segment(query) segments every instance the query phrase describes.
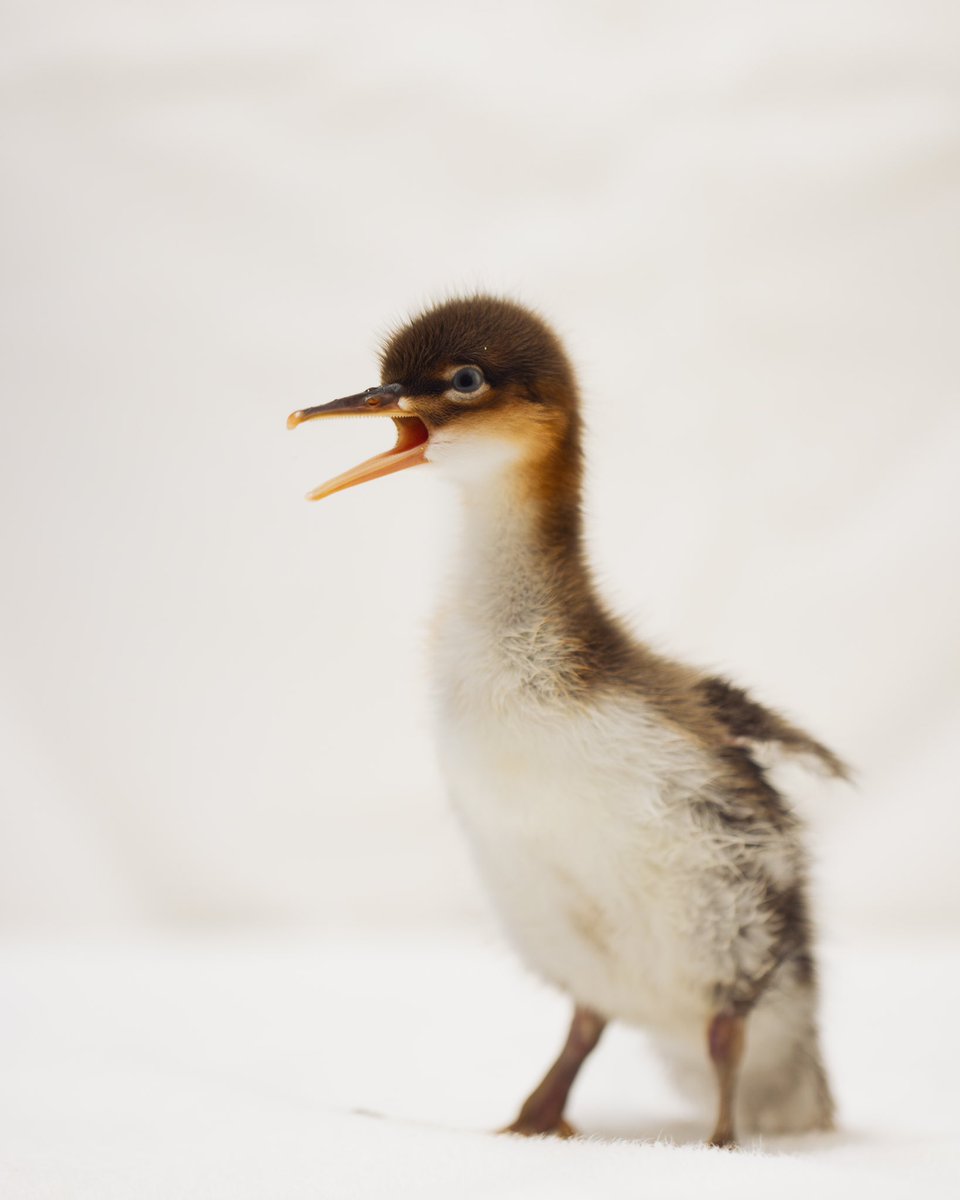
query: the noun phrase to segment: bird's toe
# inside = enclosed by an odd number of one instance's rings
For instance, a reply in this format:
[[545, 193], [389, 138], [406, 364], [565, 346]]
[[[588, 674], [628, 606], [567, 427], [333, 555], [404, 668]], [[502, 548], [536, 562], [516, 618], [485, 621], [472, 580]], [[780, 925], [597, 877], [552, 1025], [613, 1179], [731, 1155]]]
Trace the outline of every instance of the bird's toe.
[[567, 1139], [579, 1136], [578, 1131], [566, 1120], [562, 1118], [554, 1124], [547, 1127], [532, 1121], [517, 1120], [511, 1124], [495, 1131], [500, 1134], [515, 1134], [526, 1137], [551, 1136]]

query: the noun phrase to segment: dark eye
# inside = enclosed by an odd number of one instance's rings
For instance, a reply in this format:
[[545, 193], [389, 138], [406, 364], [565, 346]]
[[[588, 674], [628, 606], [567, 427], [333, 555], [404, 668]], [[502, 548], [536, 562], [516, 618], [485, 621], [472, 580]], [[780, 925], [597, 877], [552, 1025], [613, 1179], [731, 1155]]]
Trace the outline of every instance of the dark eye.
[[484, 375], [477, 367], [465, 367], [458, 370], [454, 376], [452, 382], [453, 388], [462, 393], [469, 393], [477, 391], [484, 383]]

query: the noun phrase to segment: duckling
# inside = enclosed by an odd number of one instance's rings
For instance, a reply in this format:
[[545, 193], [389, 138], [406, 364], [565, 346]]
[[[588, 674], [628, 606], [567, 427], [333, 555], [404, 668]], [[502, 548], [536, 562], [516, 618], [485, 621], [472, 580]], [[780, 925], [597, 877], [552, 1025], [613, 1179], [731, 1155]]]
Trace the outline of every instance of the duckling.
[[771, 748], [808, 759], [831, 775], [846, 778], [848, 769], [830, 749], [729, 681], [669, 659], [637, 640], [601, 600], [586, 559], [581, 511], [582, 423], [577, 379], [560, 339], [539, 315], [506, 299], [480, 295], [439, 303], [397, 330], [383, 346], [380, 383], [358, 394], [290, 414], [290, 428], [315, 419], [360, 414], [392, 418], [398, 432], [395, 446], [313, 490], [313, 500], [403, 469], [427, 465], [460, 489], [463, 520], [457, 565], [431, 640], [439, 756], [451, 798], [504, 929], [524, 962], [573, 1001], [572, 1023], [562, 1051], [504, 1132], [571, 1136], [564, 1114], [570, 1088], [609, 1020], [619, 1020], [645, 1029], [681, 1081], [714, 1091], [717, 1112], [710, 1143], [735, 1145], [736, 1131], [789, 1132], [831, 1128], [835, 1109], [819, 1046], [816, 973], [808, 901], [807, 861], [797, 816], [768, 778], [760, 758]]

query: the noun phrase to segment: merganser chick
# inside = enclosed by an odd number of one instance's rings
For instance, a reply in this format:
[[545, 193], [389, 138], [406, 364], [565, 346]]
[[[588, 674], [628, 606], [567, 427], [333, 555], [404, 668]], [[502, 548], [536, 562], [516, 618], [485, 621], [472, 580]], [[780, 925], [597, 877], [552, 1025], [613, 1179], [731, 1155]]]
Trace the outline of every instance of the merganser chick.
[[507, 1130], [514, 1133], [571, 1135], [564, 1104], [579, 1069], [612, 1018], [640, 1026], [652, 1036], [680, 1077], [708, 1084], [718, 1098], [712, 1145], [734, 1144], [735, 1127], [771, 1133], [831, 1128], [834, 1107], [819, 1047], [806, 859], [798, 819], [758, 761], [761, 748], [807, 757], [833, 776], [846, 777], [846, 768], [828, 748], [724, 679], [665, 658], [634, 638], [600, 600], [585, 557], [581, 512], [581, 411], [576, 378], [560, 340], [538, 315], [504, 299], [477, 296], [441, 303], [393, 333], [382, 352], [382, 383], [365, 392], [291, 414], [289, 427], [318, 418], [362, 414], [391, 417], [398, 428], [397, 445], [312, 491], [313, 500], [399, 470], [428, 464], [460, 488], [464, 521], [459, 564], [433, 639], [439, 752], [451, 797], [504, 928], [527, 965], [570, 997], [574, 1006], [569, 1035], [558, 1058]]

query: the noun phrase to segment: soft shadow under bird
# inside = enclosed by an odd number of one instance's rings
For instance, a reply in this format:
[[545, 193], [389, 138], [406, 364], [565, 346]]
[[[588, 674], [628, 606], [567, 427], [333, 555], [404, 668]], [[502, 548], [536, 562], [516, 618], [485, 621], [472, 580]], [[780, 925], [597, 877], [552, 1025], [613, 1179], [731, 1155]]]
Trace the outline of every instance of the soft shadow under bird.
[[712, 1144], [732, 1145], [736, 1129], [782, 1133], [831, 1128], [834, 1108], [818, 1041], [816, 971], [811, 943], [806, 858], [797, 817], [759, 764], [760, 751], [775, 747], [843, 778], [847, 770], [831, 750], [727, 681], [666, 658], [639, 642], [607, 609], [599, 597], [586, 560], [581, 522], [581, 415], [576, 377], [560, 341], [539, 316], [508, 300], [479, 296], [440, 303], [397, 331], [384, 346], [380, 384], [358, 394], [291, 414], [288, 424], [349, 415], [392, 417], [397, 427], [397, 445], [310, 492], [313, 500], [399, 470], [426, 464], [456, 483], [462, 495], [463, 527], [457, 566], [431, 642], [437, 694], [437, 744], [450, 793], [503, 926], [525, 962], [574, 1001], [572, 1023], [561, 1053], [507, 1130], [518, 1134], [572, 1134], [563, 1111], [577, 1072], [612, 1018], [644, 1027], [683, 1083], [713, 1088], [718, 1104]]

